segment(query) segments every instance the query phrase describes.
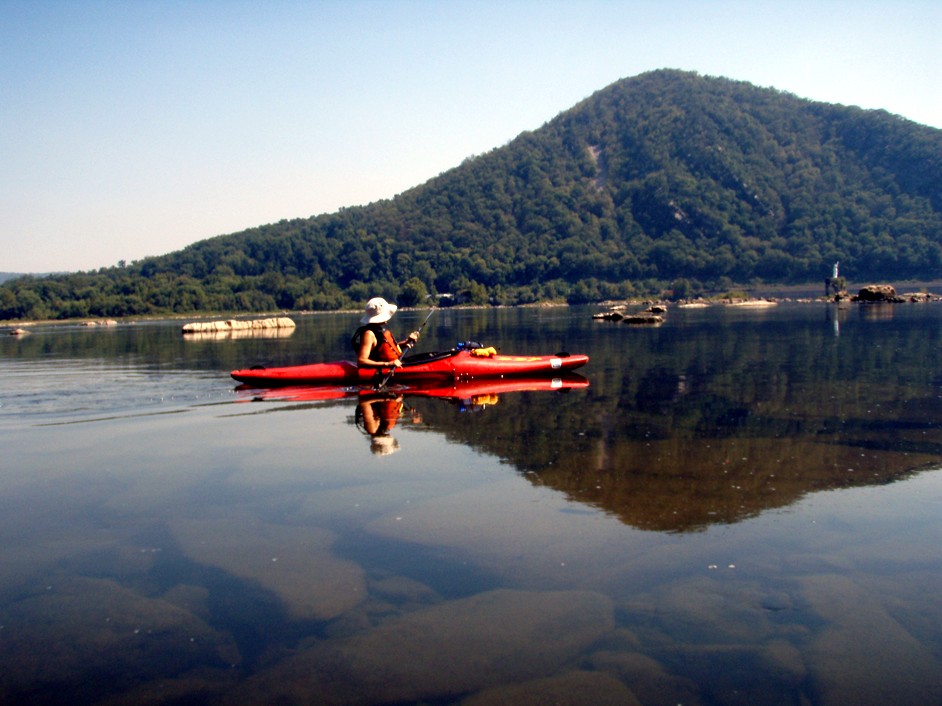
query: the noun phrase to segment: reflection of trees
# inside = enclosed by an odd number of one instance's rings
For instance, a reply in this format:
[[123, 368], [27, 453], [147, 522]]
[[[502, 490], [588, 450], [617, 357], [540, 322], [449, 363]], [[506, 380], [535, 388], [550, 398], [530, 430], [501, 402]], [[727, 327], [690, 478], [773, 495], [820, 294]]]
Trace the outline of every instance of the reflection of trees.
[[9, 360], [57, 360], [66, 359], [85, 360], [96, 358], [108, 362], [118, 360], [148, 365], [218, 370], [224, 377], [233, 369], [247, 367], [257, 363], [286, 365], [353, 356], [348, 340], [358, 318], [352, 315], [308, 316], [294, 315], [298, 325], [296, 329], [251, 330], [247, 337], [240, 332], [228, 332], [222, 335], [210, 334], [181, 334], [182, 321], [144, 321], [133, 323], [122, 323], [115, 327], [86, 328], [75, 325], [53, 325], [30, 328], [32, 335], [12, 342], [6, 341], [1, 353]]
[[[886, 482], [942, 458], [942, 403], [936, 395], [942, 382], [941, 329], [930, 325], [934, 305], [895, 305], [893, 318], [871, 318], [874, 307], [853, 306], [841, 313], [840, 336], [833, 336], [834, 307], [780, 306], [774, 315], [715, 310], [689, 316], [672, 309], [665, 326], [651, 329], [595, 325], [587, 310], [455, 310], [439, 312], [422, 341], [427, 350], [443, 349], [468, 338], [501, 345], [505, 352], [544, 352], [562, 349], [589, 353], [592, 360], [584, 371], [592, 386], [585, 390], [501, 395], [496, 408], [477, 413], [438, 400], [409, 398], [429, 427], [453, 440], [506, 460], [532, 480], [612, 513], [634, 527], [685, 532], [753, 516], [766, 509], [785, 506], [815, 490]], [[187, 342], [174, 324], [140, 324], [97, 330], [64, 327], [3, 343], [8, 360], [100, 359], [142, 361], [155, 368], [178, 365], [217, 371], [225, 387], [229, 369], [259, 363], [289, 364], [348, 357], [350, 336], [357, 315], [298, 317], [298, 330], [290, 339]], [[402, 325], [419, 320], [425, 312], [403, 312]]]
[[942, 406], [935, 393], [942, 375], [935, 360], [940, 333], [924, 328], [924, 321], [879, 322], [879, 340], [871, 327], [847, 326], [837, 340], [824, 317], [765, 323], [753, 320], [734, 325], [712, 322], [709, 326], [652, 329], [630, 339], [631, 355], [626, 360], [622, 332], [592, 340], [591, 388], [568, 395], [503, 396], [500, 409], [472, 417], [456, 415], [440, 407], [430, 407], [424, 419], [450, 437], [510, 461], [532, 480], [602, 509], [639, 528], [662, 531], [690, 531], [754, 516], [768, 509], [787, 506], [810, 492], [851, 486], [887, 483], [942, 458]]

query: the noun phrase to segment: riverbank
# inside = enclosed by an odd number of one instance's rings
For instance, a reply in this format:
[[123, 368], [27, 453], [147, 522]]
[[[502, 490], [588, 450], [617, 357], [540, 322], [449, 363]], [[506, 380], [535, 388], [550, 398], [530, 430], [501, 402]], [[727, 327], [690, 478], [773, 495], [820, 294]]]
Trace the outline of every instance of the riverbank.
[[[292, 316], [348, 315], [360, 313], [359, 309], [347, 309], [333, 310], [311, 310], [251, 312], [197, 312], [139, 315], [128, 317], [85, 317], [69, 319], [20, 320], [14, 319], [0, 320], [0, 327], [7, 329], [26, 329], [30, 327], [55, 325], [70, 326], [83, 326], [122, 325], [153, 321], [203, 321], [226, 320], [245, 321], [262, 318]], [[655, 303], [663, 306], [682, 305], [694, 303], [716, 304], [749, 301], [773, 301], [807, 303], [826, 303], [833, 300], [825, 295], [822, 283], [807, 283], [791, 285], [759, 285], [741, 288], [742, 296], [731, 296], [727, 293], [704, 294], [698, 297], [677, 301], [666, 300], [655, 297], [639, 297], [623, 300], [610, 300], [595, 302], [594, 306], [607, 307], [616, 304], [632, 306], [647, 306]], [[904, 297], [913, 293], [929, 294], [933, 291], [942, 291], [942, 281], [904, 281], [890, 284]], [[545, 301], [516, 305], [448, 305], [440, 309], [554, 308], [571, 306], [566, 301]], [[428, 310], [426, 306], [400, 307], [401, 312]], [[847, 288], [848, 292], [855, 292], [871, 283], [860, 283]]]

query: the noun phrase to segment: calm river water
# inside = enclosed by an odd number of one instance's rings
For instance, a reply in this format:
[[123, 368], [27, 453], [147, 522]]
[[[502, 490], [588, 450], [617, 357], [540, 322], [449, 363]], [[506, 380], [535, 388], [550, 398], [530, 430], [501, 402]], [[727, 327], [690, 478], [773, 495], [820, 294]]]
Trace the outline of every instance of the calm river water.
[[[366, 433], [364, 400], [304, 393], [284, 395], [237, 389], [227, 371], [257, 363], [282, 364], [346, 358], [357, 315], [301, 315], [291, 336], [271, 338], [183, 337], [179, 321], [90, 328], [51, 325], [0, 340], [0, 538], [0, 704], [635, 704], [736, 705], [941, 704], [942, 691], [942, 305], [783, 304], [769, 309], [673, 309], [656, 329], [592, 320], [590, 308], [443, 310], [433, 315], [418, 350], [436, 350], [470, 339], [513, 353], [587, 352], [586, 387], [384, 400], [390, 433], [378, 439]], [[393, 322], [405, 333], [425, 315], [402, 311]]]

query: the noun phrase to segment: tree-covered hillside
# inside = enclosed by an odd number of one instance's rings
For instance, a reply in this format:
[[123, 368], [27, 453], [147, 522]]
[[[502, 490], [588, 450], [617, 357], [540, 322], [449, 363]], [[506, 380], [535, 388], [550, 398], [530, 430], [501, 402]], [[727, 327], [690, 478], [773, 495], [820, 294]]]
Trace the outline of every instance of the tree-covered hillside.
[[942, 261], [942, 132], [883, 112], [811, 102], [741, 82], [664, 69], [620, 81], [604, 89], [544, 125], [392, 199], [311, 218], [288, 221], [205, 240], [174, 253], [96, 272], [14, 280], [0, 287], [0, 318], [65, 317], [199, 311], [246, 311], [359, 307], [367, 297], [381, 293], [408, 305], [431, 293], [450, 293], [474, 302], [517, 303], [563, 298], [578, 302], [672, 290], [678, 295], [742, 284], [822, 281], [836, 261], [850, 281], [938, 278]]

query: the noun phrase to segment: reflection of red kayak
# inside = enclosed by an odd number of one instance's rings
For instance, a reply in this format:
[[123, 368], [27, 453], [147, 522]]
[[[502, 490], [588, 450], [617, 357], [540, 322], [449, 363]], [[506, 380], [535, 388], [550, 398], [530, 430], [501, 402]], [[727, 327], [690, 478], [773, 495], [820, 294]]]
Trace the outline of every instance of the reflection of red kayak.
[[557, 376], [543, 376], [535, 377], [527, 376], [498, 379], [457, 380], [445, 386], [424, 387], [420, 385], [411, 386], [407, 385], [403, 388], [403, 394], [408, 395], [465, 399], [483, 395], [491, 395], [515, 392], [532, 391], [553, 391], [585, 388], [589, 386], [589, 381], [578, 373], [565, 372]]
[[253, 400], [302, 401], [315, 401], [356, 397], [363, 399], [372, 396], [379, 398], [391, 395], [431, 397], [450, 399], [469, 400], [488, 395], [528, 391], [554, 391], [587, 388], [590, 382], [581, 375], [565, 372], [557, 376], [520, 376], [516, 377], [466, 380], [454, 380], [443, 382], [436, 382], [396, 384], [381, 392], [374, 391], [370, 387], [342, 386], [286, 386], [272, 389], [258, 390], [253, 388]]
[[[555, 356], [478, 355], [474, 350], [464, 349], [442, 353], [422, 354], [405, 358], [403, 367], [395, 370], [393, 378], [397, 383], [434, 380], [442, 381], [521, 376], [550, 376], [581, 367], [589, 361], [588, 356], [579, 354], [559, 354]], [[354, 362], [344, 361], [272, 368], [258, 367], [233, 371], [230, 375], [238, 381], [260, 387], [272, 387], [290, 385], [356, 385], [371, 384], [377, 381], [377, 369], [359, 369]]]

